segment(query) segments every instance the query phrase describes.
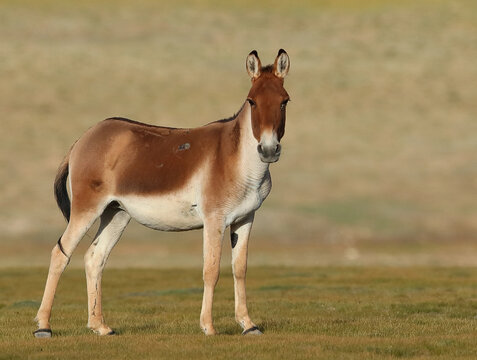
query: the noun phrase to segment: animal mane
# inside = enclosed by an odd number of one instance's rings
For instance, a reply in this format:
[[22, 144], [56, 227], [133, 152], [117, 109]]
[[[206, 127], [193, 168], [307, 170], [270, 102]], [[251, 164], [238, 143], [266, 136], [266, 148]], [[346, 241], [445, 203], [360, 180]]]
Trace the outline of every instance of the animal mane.
[[[106, 119], [105, 120], [105, 121], [110, 120], [117, 120], [137, 125], [149, 127], [154, 128], [171, 129], [185, 129], [183, 128], [179, 128], [163, 126], [156, 125], [144, 123], [126, 118], [122, 117], [110, 117]], [[239, 110], [230, 117], [207, 123], [205, 126], [216, 123], [226, 123], [232, 121], [236, 119], [238, 115], [242, 110], [245, 105], [245, 101], [244, 103]]]
[[232, 121], [236, 119], [238, 115], [242, 110], [245, 105], [245, 101], [244, 103], [241, 107], [233, 116], [226, 118], [215, 121], [208, 124], [207, 125], [215, 123], [224, 123]]
[[122, 117], [111, 117], [106, 119], [103, 121], [113, 120], [117, 120], [133, 124], [142, 126], [154, 128], [171, 129], [181, 129], [179, 128], [169, 127], [156, 125], [144, 123], [126, 118]]

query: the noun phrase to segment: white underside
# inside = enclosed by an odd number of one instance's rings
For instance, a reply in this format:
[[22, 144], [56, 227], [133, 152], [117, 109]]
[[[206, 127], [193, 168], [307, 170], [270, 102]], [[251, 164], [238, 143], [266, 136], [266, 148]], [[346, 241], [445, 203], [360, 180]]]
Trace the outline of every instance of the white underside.
[[[200, 195], [200, 191], [195, 190], [200, 188], [200, 181], [195, 184], [193, 180], [186, 189], [163, 195], [148, 195], [144, 196], [136, 195], [130, 195], [118, 197], [115, 200], [119, 202], [122, 208], [126, 211], [138, 222], [150, 228], [165, 231], [183, 231], [202, 228], [206, 217], [203, 211], [203, 206]], [[267, 177], [248, 190], [244, 196], [238, 199], [223, 199], [227, 204], [224, 216], [225, 226], [228, 226], [246, 217], [259, 208], [263, 201], [270, 191], [271, 185], [270, 177], [267, 172]]]
[[199, 211], [197, 202], [192, 198], [180, 196], [181, 194], [154, 196], [130, 196], [122, 197], [118, 200], [123, 208], [137, 221], [146, 226], [157, 230], [170, 231], [182, 231], [200, 228], [203, 226], [203, 222], [202, 217]]

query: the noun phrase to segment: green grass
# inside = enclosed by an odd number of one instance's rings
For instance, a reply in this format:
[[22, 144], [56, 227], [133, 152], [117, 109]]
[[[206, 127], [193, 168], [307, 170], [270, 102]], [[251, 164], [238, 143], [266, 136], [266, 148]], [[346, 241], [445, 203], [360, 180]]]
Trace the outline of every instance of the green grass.
[[98, 337], [86, 329], [86, 296], [84, 274], [81, 270], [67, 270], [60, 283], [52, 316], [53, 339], [35, 339], [31, 333], [35, 328], [32, 320], [38, 307], [46, 274], [44, 269], [5, 269], [0, 271], [0, 358], [11, 359], [61, 358], [82, 359], [105, 357], [119, 359], [142, 358], [188, 358], [327, 359], [384, 359], [407, 358], [427, 359], [476, 358], [477, 272], [476, 268], [374, 268], [253, 267], [249, 269], [248, 284], [249, 309], [253, 319], [265, 333], [262, 337], [241, 337], [239, 326], [235, 324], [233, 310], [233, 286], [230, 271], [224, 269], [216, 291], [214, 307], [215, 324], [220, 336], [206, 337], [199, 331], [198, 320], [201, 303], [201, 271], [197, 269], [116, 269], [106, 270], [104, 278], [104, 308], [107, 321], [120, 335], [113, 337]]

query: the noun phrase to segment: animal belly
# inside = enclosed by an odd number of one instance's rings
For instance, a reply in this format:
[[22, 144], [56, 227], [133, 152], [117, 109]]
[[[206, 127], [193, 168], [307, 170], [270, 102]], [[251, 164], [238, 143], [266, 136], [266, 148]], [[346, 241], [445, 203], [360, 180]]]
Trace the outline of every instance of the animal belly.
[[186, 199], [167, 195], [165, 196], [149, 196], [145, 197], [135, 196], [130, 196], [120, 199], [120, 201], [125, 210], [138, 222], [146, 226], [157, 230], [170, 231], [183, 231], [197, 229], [203, 227], [203, 222], [199, 213], [196, 203]]

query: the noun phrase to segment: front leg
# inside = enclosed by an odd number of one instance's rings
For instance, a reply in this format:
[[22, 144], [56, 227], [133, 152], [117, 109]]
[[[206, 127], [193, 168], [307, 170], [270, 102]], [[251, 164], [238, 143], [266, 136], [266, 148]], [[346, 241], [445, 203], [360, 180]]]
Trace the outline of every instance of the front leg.
[[200, 326], [206, 335], [215, 335], [216, 332], [213, 326], [212, 313], [212, 309], [214, 290], [219, 278], [221, 252], [223, 237], [225, 229], [225, 221], [222, 219], [210, 219], [204, 223], [203, 246], [204, 263], [203, 268], [203, 275], [204, 287], [203, 300], [200, 318]]
[[240, 223], [231, 225], [232, 262], [233, 273], [234, 277], [235, 303], [235, 316], [236, 320], [244, 330], [243, 335], [250, 334], [260, 335], [261, 333], [256, 326], [251, 320], [249, 316], [246, 301], [246, 291], [245, 287], [247, 266], [248, 248], [248, 242], [254, 218], [253, 212], [249, 217]]

